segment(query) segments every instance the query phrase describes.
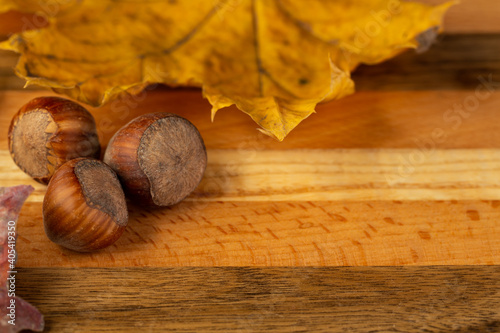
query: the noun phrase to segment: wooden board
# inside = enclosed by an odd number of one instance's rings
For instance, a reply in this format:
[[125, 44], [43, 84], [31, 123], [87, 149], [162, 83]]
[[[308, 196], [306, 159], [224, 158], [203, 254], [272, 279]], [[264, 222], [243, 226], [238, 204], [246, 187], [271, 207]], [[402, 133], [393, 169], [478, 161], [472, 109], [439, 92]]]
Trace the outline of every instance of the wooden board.
[[[456, 1], [458, 5], [451, 8], [449, 13], [444, 20], [444, 26], [446, 31], [450, 33], [498, 33], [500, 30], [500, 25], [497, 18], [500, 17], [500, 7], [497, 2], [490, 0], [462, 0]], [[418, 0], [421, 2], [431, 4], [440, 4], [448, 1], [446, 0]]]
[[[210, 120], [210, 106], [199, 90], [158, 87], [139, 97], [128, 96], [99, 109], [90, 108], [97, 122], [103, 148], [118, 128], [141, 113], [167, 111], [186, 117], [199, 128], [208, 149], [209, 163], [206, 174], [198, 189], [181, 204], [166, 209], [150, 210], [130, 205], [130, 225], [121, 239], [111, 248], [94, 254], [78, 254], [53, 245], [44, 235], [41, 208], [45, 188], [20, 172], [9, 157], [5, 135], [0, 135], [0, 186], [31, 183], [36, 189], [21, 212], [18, 227], [18, 294], [39, 307], [45, 315], [49, 332], [203, 331], [446, 332], [500, 331], [499, 267], [500, 263], [500, 99], [500, 7], [495, 0], [464, 0], [462, 4], [453, 8], [445, 21], [446, 32], [429, 52], [419, 55], [409, 52], [378, 66], [360, 66], [353, 75], [358, 93], [344, 99], [322, 105], [281, 143], [259, 133], [250, 118], [233, 107], [219, 111], [213, 124]], [[23, 82], [11, 72], [17, 56], [4, 52], [0, 54], [0, 133], [5, 133], [13, 114], [32, 97], [53, 94], [35, 87], [21, 91]], [[20, 29], [19, 22], [24, 16], [2, 15], [4, 34]], [[444, 1], [425, 0], [430, 4]], [[273, 268], [267, 266], [302, 266]]]
[[[54, 270], [45, 268], [23, 269], [19, 274], [20, 291], [47, 315], [47, 330], [53, 332], [250, 332], [435, 332], [500, 332], [500, 270], [498, 266], [486, 267], [447, 267], [431, 268], [416, 267], [380, 268], [181, 268], [63, 269]], [[78, 291], [68, 295], [68, 290]]]

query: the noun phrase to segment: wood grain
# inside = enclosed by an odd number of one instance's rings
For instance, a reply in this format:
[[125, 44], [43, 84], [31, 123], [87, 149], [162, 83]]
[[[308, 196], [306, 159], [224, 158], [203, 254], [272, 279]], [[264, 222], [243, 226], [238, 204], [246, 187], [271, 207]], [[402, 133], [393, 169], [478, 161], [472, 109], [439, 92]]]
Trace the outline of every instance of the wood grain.
[[[500, 32], [500, 25], [497, 18], [500, 17], [500, 6], [498, 2], [494, 0], [460, 0], [459, 3], [451, 8], [444, 18], [444, 30], [449, 33], [496, 33]], [[447, 2], [449, 0], [419, 0], [417, 1], [429, 4], [439, 4]]]
[[500, 201], [395, 201], [381, 200], [360, 202], [351, 201], [295, 202], [209, 202], [203, 203], [185, 202], [170, 208], [150, 211], [131, 206], [129, 225], [123, 236], [110, 248], [91, 254], [80, 254], [63, 249], [49, 241], [44, 233], [40, 203], [29, 203], [25, 205], [18, 223], [18, 264], [23, 267], [137, 267], [150, 266], [156, 267], [175, 266], [359, 266], [432, 265], [450, 264], [459, 265], [500, 265], [500, 223]]
[[354, 71], [353, 76], [357, 91], [381, 91], [444, 90], [474, 90], [481, 84], [479, 77], [487, 77], [491, 74], [495, 76], [495, 81], [500, 81], [500, 56], [500, 34], [461, 34], [455, 35], [445, 34], [439, 36], [435, 43], [427, 52], [420, 54], [410, 50], [381, 64], [369, 66], [365, 64]]
[[387, 200], [473, 200], [479, 198], [486, 200], [500, 200], [500, 150], [487, 149], [461, 150], [437, 150], [430, 141], [423, 143], [420, 148], [411, 149], [315, 150], [272, 151], [268, 150], [259, 152], [243, 150], [208, 150], [208, 156], [210, 161], [204, 178], [199, 187], [188, 199], [195, 202], [202, 201], [284, 201], [327, 201], [340, 200], [347, 201], [376, 200], [381, 197]]
[[[426, 143], [421, 148], [409, 149], [301, 150], [260, 151], [246, 150], [208, 150], [208, 164], [203, 180], [195, 191], [184, 200], [193, 202], [208, 201], [227, 201], [231, 202], [244, 201], [332, 201], [336, 200], [353, 201], [376, 200], [380, 198], [387, 200], [473, 200], [479, 198], [486, 200], [500, 200], [500, 149], [450, 150], [436, 150], [431, 143]], [[0, 150], [0, 177], [4, 186], [14, 186], [18, 184], [29, 184], [35, 188], [35, 192], [28, 198], [28, 202], [42, 202], [46, 187], [36, 182], [19, 170], [10, 157], [8, 151]]]
[[47, 332], [222, 332], [440, 332], [500, 332], [500, 267], [465, 267], [424, 268], [409, 267], [393, 268], [136, 268], [112, 269], [20, 269], [17, 275], [18, 294], [34, 304], [45, 314]]

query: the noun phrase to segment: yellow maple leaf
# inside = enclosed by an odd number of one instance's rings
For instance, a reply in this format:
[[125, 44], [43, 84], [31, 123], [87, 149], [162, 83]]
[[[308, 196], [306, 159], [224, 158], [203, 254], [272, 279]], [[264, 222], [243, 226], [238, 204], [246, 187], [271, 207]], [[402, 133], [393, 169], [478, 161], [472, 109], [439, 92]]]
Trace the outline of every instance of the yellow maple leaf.
[[21, 54], [16, 70], [17, 74], [26, 79], [27, 85], [36, 84], [52, 88], [57, 92], [95, 106], [106, 103], [124, 92], [137, 93], [149, 84], [162, 83], [172, 86], [199, 86], [212, 106], [212, 118], [219, 109], [233, 104], [253, 118], [261, 127], [263, 132], [282, 140], [295, 126], [312, 113], [318, 103], [351, 94], [355, 89], [349, 73], [360, 63], [374, 64], [396, 55], [405, 49], [418, 47], [420, 34], [439, 29], [443, 13], [452, 3], [434, 6], [396, 0], [241, 0], [186, 0], [166, 1], [94, 0], [53, 0], [49, 6], [38, 0], [0, 0], [0, 12], [12, 9], [36, 13], [46, 18], [50, 24], [46, 27], [22, 32], [0, 44], [1, 48], [15, 51]]

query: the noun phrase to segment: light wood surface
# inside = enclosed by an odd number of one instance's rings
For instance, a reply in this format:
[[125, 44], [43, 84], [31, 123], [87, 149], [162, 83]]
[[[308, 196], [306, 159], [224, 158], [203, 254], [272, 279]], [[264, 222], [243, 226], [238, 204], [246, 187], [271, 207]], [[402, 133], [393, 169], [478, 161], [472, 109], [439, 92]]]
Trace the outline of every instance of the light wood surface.
[[152, 266], [156, 267], [173, 266], [362, 266], [425, 265], [500, 265], [500, 223], [500, 201], [367, 201], [340, 201], [245, 202], [185, 202], [170, 209], [151, 211], [133, 207], [130, 213], [130, 224], [122, 237], [113, 246], [98, 253], [88, 254], [78, 254], [64, 249], [48, 241], [43, 228], [41, 203], [28, 203], [24, 208], [19, 222], [18, 253], [18, 264], [22, 267], [95, 267]]
[[[448, 150], [389, 149], [293, 150], [267, 150], [258, 152], [251, 150], [225, 150], [215, 149], [207, 151], [209, 163], [203, 179], [198, 187], [185, 201], [194, 203], [223, 201], [228, 202], [251, 201], [278, 202], [305, 201], [371, 201], [380, 199], [405, 201], [426, 200], [473, 200], [480, 197], [484, 200], [500, 200], [500, 149]], [[7, 151], [0, 151], [0, 176], [3, 185], [30, 184], [35, 188], [35, 192], [28, 198], [27, 202], [42, 202], [46, 188], [18, 170]]]
[[[418, 55], [411, 51], [378, 66], [360, 66], [353, 75], [358, 93], [341, 100], [322, 105], [281, 143], [259, 133], [251, 119], [233, 107], [219, 111], [214, 123], [210, 122], [210, 106], [199, 90], [158, 87], [139, 97], [129, 96], [98, 109], [90, 108], [96, 119], [103, 148], [117, 129], [139, 114], [160, 111], [174, 112], [192, 121], [199, 128], [208, 149], [209, 163], [204, 180], [187, 200], [171, 208], [150, 210], [130, 205], [130, 225], [122, 237], [113, 247], [94, 254], [78, 254], [61, 248], [47, 240], [43, 229], [42, 202], [45, 189], [18, 170], [8, 155], [6, 135], [0, 135], [0, 185], [33, 184], [36, 190], [22, 210], [18, 225], [18, 294], [42, 309], [50, 332], [276, 331], [359, 332], [495, 332], [500, 330], [499, 266], [500, 262], [500, 68], [500, 2], [493, 0], [463, 0], [461, 5], [453, 7], [445, 20], [445, 32], [428, 53]], [[53, 93], [33, 87], [22, 91], [23, 82], [12, 74], [17, 57], [3, 51], [0, 55], [0, 133], [5, 133], [14, 113], [31, 98]], [[20, 29], [18, 15], [0, 16], [1, 36]], [[263, 266], [314, 266], [291, 268]], [[488, 90], [483, 84], [491, 78]], [[172, 266], [205, 266], [197, 268]]]

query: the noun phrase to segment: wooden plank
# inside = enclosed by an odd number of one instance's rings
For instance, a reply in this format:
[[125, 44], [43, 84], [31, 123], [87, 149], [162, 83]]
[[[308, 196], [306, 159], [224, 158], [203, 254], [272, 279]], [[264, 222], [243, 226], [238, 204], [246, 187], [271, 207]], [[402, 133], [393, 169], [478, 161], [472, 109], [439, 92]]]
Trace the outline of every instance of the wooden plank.
[[[419, 54], [411, 50], [381, 64], [370, 66], [360, 66], [353, 74], [353, 79], [356, 84], [356, 91], [381, 91], [442, 90], [475, 90], [480, 83], [478, 78], [493, 75], [496, 82], [500, 81], [500, 35], [496, 34], [482, 34], [454, 35], [447, 34], [439, 36], [436, 42], [427, 52]], [[497, 84], [496, 89], [500, 88]]]
[[[462, 148], [500, 148], [500, 124], [498, 120], [498, 110], [500, 110], [500, 92], [496, 91], [478, 103], [467, 106], [471, 111], [467, 111], [463, 105], [475, 101], [475, 90], [441, 91], [364, 91], [343, 99], [318, 106], [317, 112], [304, 121], [281, 143], [258, 132], [255, 123], [245, 114], [233, 107], [219, 111], [213, 124], [210, 120], [210, 106], [198, 90], [164, 90], [160, 89], [147, 92], [139, 97], [129, 97], [115, 102], [98, 109], [89, 108], [96, 118], [101, 142], [106, 145], [111, 136], [125, 123], [143, 113], [162, 111], [176, 113], [188, 119], [199, 128], [208, 149], [279, 150], [287, 149], [348, 148], [405, 148], [418, 149], [417, 142], [431, 139], [435, 130], [441, 128], [445, 133], [446, 139], [440, 142], [435, 141], [437, 149]], [[0, 91], [0, 128], [7, 129], [13, 115], [21, 106], [34, 97], [48, 95], [44, 92]], [[0, 136], [0, 147], [6, 147], [6, 136]], [[456, 105], [464, 111], [454, 111]]]
[[[416, 153], [411, 150], [305, 150], [281, 151], [209, 150], [209, 165], [204, 179], [196, 192], [183, 203], [170, 209], [147, 211], [132, 206], [130, 227], [120, 241], [108, 250], [93, 255], [81, 255], [61, 249], [48, 241], [43, 231], [41, 208], [45, 187], [36, 183], [17, 169], [4, 150], [0, 162], [0, 177], [4, 186], [26, 183], [34, 185], [36, 189], [22, 215], [19, 226], [19, 253], [46, 253], [42, 262], [37, 257], [20, 255], [20, 263], [26, 266], [123, 266], [148, 265], [155, 266], [188, 265], [335, 265], [472, 264], [500, 263], [500, 246], [495, 243], [500, 234], [498, 201], [478, 202], [479, 199], [499, 199], [500, 150], [471, 150], [439, 150], [416, 166], [411, 174], [399, 174], [401, 168], [406, 169], [399, 159]], [[446, 199], [446, 202], [408, 200], [431, 200]]]
[[[500, 32], [500, 25], [498, 19], [500, 16], [500, 7], [497, 0], [460, 0], [458, 5], [456, 5], [449, 10], [444, 19], [444, 30], [449, 33], [496, 33]], [[449, 1], [447, 0], [419, 0], [417, 1], [429, 4], [439, 4]]]
[[423, 268], [409, 267], [393, 268], [177, 268], [71, 269], [56, 268], [20, 269], [16, 277], [17, 293], [37, 306], [45, 315], [47, 332], [211, 332], [437, 332], [498, 332], [500, 328], [500, 267], [466, 267]]
[[198, 188], [189, 199], [195, 201], [281, 201], [285, 202], [310, 200], [315, 201], [331, 201], [376, 200], [380, 198], [387, 200], [500, 200], [500, 150], [481, 149], [467, 150], [435, 150], [431, 144], [423, 143], [421, 149], [347, 150], [286, 150], [280, 151], [264, 150], [259, 152], [244, 150], [208, 150], [209, 163], [204, 179]]
[[189, 199], [195, 201], [281, 201], [285, 202], [310, 200], [315, 201], [331, 201], [376, 200], [380, 198], [387, 200], [500, 200], [500, 150], [475, 149], [471, 150], [436, 150], [430, 145], [418, 150], [306, 150], [276, 151], [266, 150], [258, 152], [243, 150], [208, 150], [209, 165], [204, 178], [198, 189]]
[[47, 240], [43, 227], [41, 203], [26, 203], [18, 223], [18, 264], [23, 267], [86, 267], [245, 266], [376, 266], [421, 265], [500, 265], [500, 201], [380, 201], [359, 202], [345, 201], [320, 202], [185, 202], [170, 208], [154, 210], [130, 207], [130, 222], [124, 234], [113, 246], [100, 252], [89, 254], [81, 254], [63, 249]]
[[[201, 184], [186, 200], [195, 202], [204, 201], [284, 201], [357, 201], [385, 199], [392, 200], [500, 200], [500, 149], [448, 150], [436, 150], [429, 145], [415, 150], [405, 149], [321, 150], [283, 150], [279, 151], [265, 150], [259, 152], [250, 150], [208, 150], [208, 166]], [[0, 150], [0, 177], [3, 186], [13, 186], [19, 184], [29, 184], [35, 187], [35, 192], [28, 198], [28, 202], [42, 202], [46, 187], [36, 182], [19, 170], [10, 157], [8, 151]]]

